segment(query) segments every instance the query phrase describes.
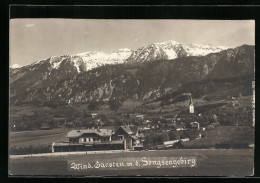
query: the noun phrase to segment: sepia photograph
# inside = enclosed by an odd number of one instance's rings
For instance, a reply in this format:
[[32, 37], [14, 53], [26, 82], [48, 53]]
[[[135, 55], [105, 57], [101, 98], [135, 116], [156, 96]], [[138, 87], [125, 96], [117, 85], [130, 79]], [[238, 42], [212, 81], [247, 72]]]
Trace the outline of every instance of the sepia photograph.
[[76, 19], [54, 18], [12, 18], [9, 23], [9, 142], [9, 176], [157, 176], [254, 176], [255, 125], [255, 20], [212, 20], [178, 19]]

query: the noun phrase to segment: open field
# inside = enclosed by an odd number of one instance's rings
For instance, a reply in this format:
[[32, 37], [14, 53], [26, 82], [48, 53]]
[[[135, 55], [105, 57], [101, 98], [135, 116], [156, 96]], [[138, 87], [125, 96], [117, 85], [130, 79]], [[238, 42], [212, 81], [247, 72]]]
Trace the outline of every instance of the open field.
[[10, 106], [10, 116], [15, 115], [15, 116], [19, 116], [26, 115], [31, 116], [33, 115], [35, 111], [47, 113], [52, 113], [52, 111], [53, 109], [49, 107], [45, 106], [28, 105], [24, 105], [22, 106]]
[[66, 137], [67, 133], [72, 129], [62, 128], [57, 128], [59, 129], [43, 130], [27, 131], [15, 132], [11, 132], [9, 135], [9, 145], [10, 147], [14, 147], [14, 146], [18, 148], [21, 147], [27, 147], [31, 145], [34, 147], [44, 146], [48, 146], [52, 144], [54, 142], [60, 142], [65, 141], [68, 139]]
[[[9, 159], [9, 171], [11, 175], [19, 176], [20, 175], [55, 175], [59, 176], [66, 175], [91, 176], [113, 176], [117, 175], [122, 176], [137, 176], [135, 175], [144, 176], [248, 176], [253, 174], [253, 169], [254, 153], [253, 149], [235, 149], [225, 150], [221, 149], [215, 150], [195, 149], [191, 150], [186, 149], [184, 150], [178, 150], [152, 151], [130, 152], [126, 152], [110, 154], [98, 154], [76, 155], [72, 155], [57, 157], [33, 157], [22, 159]], [[142, 157], [149, 158], [160, 158], [189, 157], [193, 157], [197, 158], [197, 166], [191, 167], [166, 167], [168, 168], [160, 167], [142, 167], [144, 166], [127, 168], [97, 168], [79, 170], [71, 169], [71, 162], [86, 164], [89, 163], [93, 166], [97, 161], [102, 162], [113, 162], [117, 163], [126, 161], [134, 163], [136, 160], [140, 160]]]
[[189, 148], [200, 148], [213, 147], [217, 144], [224, 143], [229, 143], [231, 142], [236, 144], [238, 143], [242, 143], [254, 144], [254, 136], [255, 138], [254, 132], [254, 128], [253, 128], [249, 126], [220, 126], [208, 131], [206, 131], [206, 138], [203, 138], [187, 142], [185, 142], [186, 147]]

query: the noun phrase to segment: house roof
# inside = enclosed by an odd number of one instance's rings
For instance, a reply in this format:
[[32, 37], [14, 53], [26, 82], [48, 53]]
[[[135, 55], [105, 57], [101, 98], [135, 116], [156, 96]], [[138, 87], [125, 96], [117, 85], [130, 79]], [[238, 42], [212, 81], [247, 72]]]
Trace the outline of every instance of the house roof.
[[128, 125], [124, 125], [126, 126], [119, 126], [124, 130], [129, 134], [132, 134], [133, 133]]
[[139, 133], [137, 137], [144, 138], [146, 136], [142, 133], [140, 133], [140, 135]]
[[136, 126], [129, 126], [130, 130], [134, 133], [138, 130], [138, 127]]
[[79, 137], [84, 134], [87, 134], [94, 133], [100, 136], [111, 136], [112, 134], [112, 130], [110, 129], [85, 129], [81, 130], [73, 130], [69, 132], [68, 131], [67, 137], [71, 138], [75, 137]]
[[121, 127], [123, 130], [127, 132], [130, 136], [131, 137], [136, 140], [139, 138], [141, 138], [145, 137], [143, 133], [140, 133], [136, 136], [135, 132], [138, 130], [138, 127], [130, 126], [130, 128], [127, 124], [127, 126], [120, 126], [119, 129]]
[[135, 140], [139, 139], [138, 138], [137, 136], [133, 135], [130, 136]]
[[[120, 128], [122, 128], [125, 132], [131, 136], [131, 137], [135, 138], [137, 138], [132, 136], [135, 136], [134, 132], [136, 132], [138, 128], [136, 127], [130, 127], [127, 125], [123, 126], [121, 126], [115, 129], [111, 128], [101, 129], [89, 129], [77, 130], [73, 130], [69, 132], [68, 132], [67, 136], [68, 138], [72, 138], [79, 137], [84, 134], [89, 134], [94, 133], [100, 136], [110, 136], [116, 131]], [[139, 134], [138, 138], [139, 137], [140, 137], [144, 134]]]
[[193, 105], [192, 97], [190, 93], [190, 101], [189, 105]]

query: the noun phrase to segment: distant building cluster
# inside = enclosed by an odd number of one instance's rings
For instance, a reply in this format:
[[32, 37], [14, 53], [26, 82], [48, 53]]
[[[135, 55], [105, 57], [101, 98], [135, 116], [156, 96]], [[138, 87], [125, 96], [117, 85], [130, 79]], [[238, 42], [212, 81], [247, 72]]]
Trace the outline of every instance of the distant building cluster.
[[[140, 127], [125, 125], [120, 126], [115, 129], [103, 128], [91, 128], [79, 130], [74, 130], [70, 131], [67, 135], [68, 140], [67, 142], [55, 143], [52, 144], [52, 152], [58, 152], [81, 151], [87, 151], [110, 150], [142, 150], [144, 145], [144, 141], [145, 137], [144, 132], [150, 129], [158, 128], [158, 126], [152, 126], [150, 120], [144, 118], [144, 114], [139, 114], [134, 117], [142, 122], [144, 126], [138, 126]], [[166, 118], [165, 121], [173, 125], [172, 128], [176, 131], [184, 131], [188, 129], [183, 124], [176, 127], [176, 121], [181, 120], [177, 118]], [[189, 94], [190, 98], [189, 109], [189, 113], [192, 114], [194, 113], [194, 107], [192, 99], [191, 94]], [[191, 128], [200, 130], [200, 124], [197, 122], [191, 122]], [[167, 146], [172, 145], [179, 140], [175, 141], [169, 141], [170, 145], [165, 142]], [[98, 114], [95, 113], [91, 114], [91, 118], [97, 118]], [[187, 141], [190, 139], [182, 139], [182, 141]], [[167, 132], [171, 130], [167, 130], [163, 132]], [[160, 124], [162, 122], [157, 122]]]

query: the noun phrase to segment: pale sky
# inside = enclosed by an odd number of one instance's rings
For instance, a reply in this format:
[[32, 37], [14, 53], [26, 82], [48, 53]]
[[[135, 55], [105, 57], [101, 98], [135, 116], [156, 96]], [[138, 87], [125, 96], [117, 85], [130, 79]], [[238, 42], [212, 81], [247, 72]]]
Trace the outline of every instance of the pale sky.
[[174, 40], [186, 44], [210, 44], [216, 46], [224, 46], [235, 47], [244, 44], [255, 45], [255, 25], [254, 20], [165, 20], [160, 19], [154, 20], [132, 20], [92, 19], [12, 19], [10, 22], [10, 64], [18, 64], [23, 66], [42, 59], [46, 59], [52, 56], [58, 56], [68, 54], [75, 54], [90, 51], [113, 51], [122, 48], [136, 49], [153, 43], [162, 42], [170, 40]]

